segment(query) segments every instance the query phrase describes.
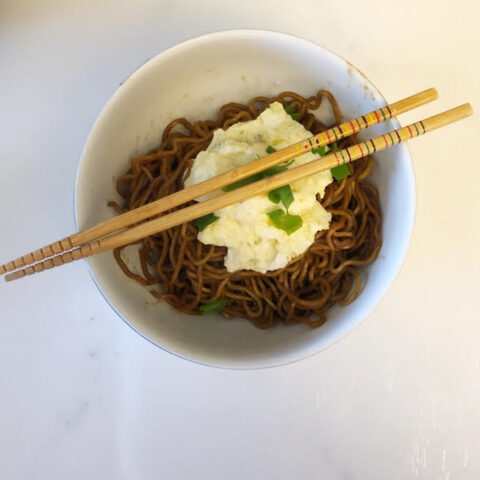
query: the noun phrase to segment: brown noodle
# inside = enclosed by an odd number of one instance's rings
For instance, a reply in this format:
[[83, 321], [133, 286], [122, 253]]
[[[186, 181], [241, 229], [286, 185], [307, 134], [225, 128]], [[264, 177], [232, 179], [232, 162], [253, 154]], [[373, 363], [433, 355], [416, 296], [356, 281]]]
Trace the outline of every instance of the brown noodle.
[[[381, 217], [377, 189], [365, 181], [373, 166], [373, 158], [367, 157], [349, 166], [353, 174], [328, 186], [321, 204], [333, 215], [329, 229], [317, 233], [314, 243], [306, 252], [292, 261], [284, 268], [262, 274], [252, 271], [227, 272], [224, 263], [226, 248], [203, 244], [197, 240], [197, 227], [191, 222], [141, 240], [139, 254], [142, 274], [134, 273], [121, 258], [121, 248], [114, 251], [115, 258], [126, 275], [146, 286], [158, 286], [150, 290], [155, 297], [163, 299], [177, 309], [188, 314], [198, 314], [200, 305], [225, 297], [229, 303], [221, 313], [225, 318], [244, 317], [261, 329], [276, 325], [280, 320], [287, 324], [304, 323], [314, 328], [325, 323], [327, 310], [334, 304], [347, 305], [357, 297], [360, 291], [362, 280], [356, 267], [369, 264], [376, 258], [381, 245]], [[322, 90], [307, 99], [294, 92], [284, 92], [275, 97], [255, 97], [248, 104], [230, 103], [221, 107], [217, 119], [190, 123], [185, 117], [171, 121], [164, 130], [160, 146], [147, 154], [133, 159], [131, 169], [117, 181], [117, 191], [125, 200], [122, 207], [114, 202], [109, 202], [119, 213], [133, 209], [182, 189], [184, 174], [188, 175], [194, 159], [199, 152], [208, 147], [215, 129], [228, 127], [237, 122], [255, 119], [271, 102], [278, 101], [284, 105], [293, 104], [300, 115], [299, 120], [308, 130], [315, 134], [327, 128], [312, 114], [325, 99], [330, 102], [335, 118], [335, 124], [340, 123], [341, 115], [337, 102], [328, 91]], [[353, 143], [354, 139], [350, 137], [338, 142], [341, 148]]]

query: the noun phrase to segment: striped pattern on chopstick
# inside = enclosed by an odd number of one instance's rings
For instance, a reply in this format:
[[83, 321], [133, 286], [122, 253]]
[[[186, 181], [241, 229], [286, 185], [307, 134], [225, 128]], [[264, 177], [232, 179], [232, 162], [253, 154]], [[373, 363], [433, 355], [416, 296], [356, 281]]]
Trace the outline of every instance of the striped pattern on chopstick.
[[391, 109], [388, 105], [374, 111], [344, 123], [320, 133], [300, 143], [295, 145], [298, 154], [306, 153], [315, 148], [332, 143], [341, 139], [357, 133], [362, 130], [370, 127], [392, 118], [394, 114], [392, 113]]

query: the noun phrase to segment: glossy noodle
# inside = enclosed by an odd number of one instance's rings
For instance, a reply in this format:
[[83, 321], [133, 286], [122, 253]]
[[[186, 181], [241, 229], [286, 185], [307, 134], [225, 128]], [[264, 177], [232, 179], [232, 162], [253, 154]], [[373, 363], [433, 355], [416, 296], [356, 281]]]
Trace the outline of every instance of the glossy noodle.
[[[228, 305], [220, 312], [225, 318], [244, 317], [260, 328], [269, 328], [280, 322], [288, 324], [304, 323], [312, 327], [321, 326], [326, 320], [326, 313], [334, 304], [347, 305], [357, 297], [361, 289], [362, 279], [359, 268], [370, 263], [377, 257], [381, 244], [381, 215], [377, 189], [367, 181], [374, 163], [370, 156], [350, 165], [351, 175], [340, 181], [334, 180], [327, 188], [321, 203], [332, 215], [329, 229], [318, 232], [311, 247], [284, 268], [263, 274], [246, 270], [229, 273], [223, 264], [227, 248], [203, 244], [197, 239], [198, 229], [193, 221], [144, 239], [140, 243], [139, 256], [142, 272], [135, 273], [122, 259], [122, 247], [114, 251], [115, 258], [125, 274], [147, 287], [154, 296], [167, 302], [176, 309], [189, 314], [198, 314], [200, 306], [226, 297]], [[122, 205], [109, 202], [119, 213], [139, 207], [183, 188], [183, 180], [188, 173], [197, 154], [209, 146], [214, 129], [225, 129], [237, 122], [253, 120], [272, 102], [278, 101], [285, 105], [292, 104], [299, 114], [298, 120], [314, 135], [333, 125], [323, 125], [313, 113], [325, 101], [329, 102], [337, 125], [341, 120], [340, 109], [329, 91], [322, 90], [307, 99], [293, 92], [284, 92], [276, 97], [255, 97], [248, 104], [230, 103], [221, 107], [216, 120], [208, 120], [191, 123], [185, 118], [174, 119], [164, 130], [160, 146], [147, 154], [134, 159], [128, 172], [117, 180], [117, 189], [124, 201]], [[338, 142], [341, 149], [356, 142], [353, 136]]]

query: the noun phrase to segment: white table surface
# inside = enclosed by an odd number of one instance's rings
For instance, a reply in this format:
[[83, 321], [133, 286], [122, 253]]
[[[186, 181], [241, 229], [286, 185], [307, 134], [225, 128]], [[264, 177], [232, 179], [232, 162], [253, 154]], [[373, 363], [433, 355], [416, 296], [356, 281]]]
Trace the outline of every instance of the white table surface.
[[[415, 232], [404, 266], [387, 296], [359, 328], [327, 351], [290, 366], [260, 371], [226, 371], [199, 366], [169, 355], [138, 336], [116, 316], [100, 295], [81, 262], [10, 284], [0, 284], [0, 479], [65, 479], [322, 479], [326, 480], [415, 479], [478, 479], [480, 475], [480, 386], [479, 199], [480, 157], [476, 149], [480, 131], [480, 115], [410, 143], [417, 179], [418, 205]], [[257, 1], [119, 1], [1, 0], [0, 9], [0, 250], [3, 261], [74, 231], [72, 203], [76, 165], [93, 120], [121, 81], [143, 62], [169, 46], [202, 33], [231, 28], [265, 28], [297, 34], [332, 49], [357, 65], [391, 101], [434, 85], [442, 96], [437, 103], [402, 117], [402, 123], [469, 100], [480, 111], [480, 9], [473, 0], [384, 1]]]

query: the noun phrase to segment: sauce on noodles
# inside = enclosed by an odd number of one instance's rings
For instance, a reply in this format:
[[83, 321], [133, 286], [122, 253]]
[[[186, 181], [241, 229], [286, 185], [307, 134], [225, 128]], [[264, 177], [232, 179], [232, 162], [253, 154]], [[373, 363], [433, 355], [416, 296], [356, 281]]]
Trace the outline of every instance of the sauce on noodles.
[[[301, 255], [293, 259], [286, 267], [263, 274], [247, 270], [228, 273], [224, 265], [225, 247], [205, 245], [197, 239], [198, 229], [193, 221], [143, 239], [140, 243], [139, 256], [142, 274], [133, 272], [121, 257], [122, 247], [114, 251], [115, 258], [126, 275], [147, 287], [154, 296], [167, 302], [175, 308], [188, 314], [200, 314], [201, 306], [221, 300], [227, 304], [220, 313], [226, 318], [244, 317], [260, 328], [269, 328], [280, 322], [288, 324], [304, 323], [312, 327], [321, 326], [326, 320], [326, 311], [335, 304], [346, 305], [354, 300], [360, 292], [362, 281], [358, 268], [371, 262], [377, 257], [381, 244], [381, 216], [377, 190], [367, 179], [373, 166], [372, 156], [350, 164], [351, 175], [328, 186], [320, 203], [332, 216], [329, 229], [318, 232], [312, 245]], [[183, 179], [187, 177], [197, 154], [208, 147], [215, 129], [225, 129], [237, 122], [253, 120], [271, 103], [277, 101], [285, 105], [293, 105], [300, 121], [314, 135], [328, 128], [312, 114], [325, 100], [330, 103], [337, 125], [341, 122], [340, 110], [333, 96], [327, 91], [321, 90], [314, 96], [306, 98], [294, 92], [284, 92], [275, 97], [255, 97], [248, 104], [230, 103], [221, 107], [216, 120], [208, 120], [191, 123], [186, 118], [178, 118], [169, 123], [163, 133], [160, 146], [145, 155], [132, 159], [132, 165], [128, 172], [117, 180], [117, 191], [124, 198], [123, 206], [113, 202], [108, 203], [119, 213], [133, 209], [184, 188]], [[352, 136], [339, 141], [339, 147], [343, 148], [356, 142]]]

